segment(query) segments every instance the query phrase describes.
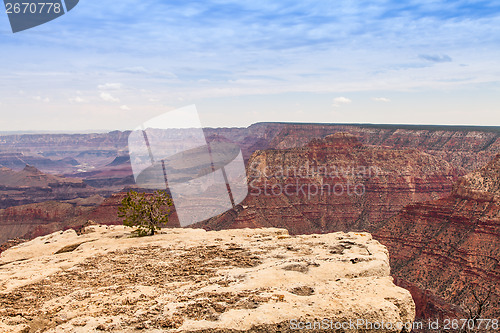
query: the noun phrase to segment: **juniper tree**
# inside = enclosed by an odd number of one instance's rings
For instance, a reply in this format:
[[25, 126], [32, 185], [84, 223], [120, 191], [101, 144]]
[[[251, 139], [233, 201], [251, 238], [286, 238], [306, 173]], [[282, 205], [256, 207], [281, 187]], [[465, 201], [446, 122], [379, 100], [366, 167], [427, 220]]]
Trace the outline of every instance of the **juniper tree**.
[[134, 227], [138, 228], [132, 232], [140, 237], [148, 235], [154, 235], [156, 230], [159, 230], [161, 226], [167, 224], [170, 211], [169, 207], [173, 204], [172, 200], [167, 192], [158, 190], [151, 194], [141, 193], [132, 190], [128, 192], [126, 197], [122, 200], [121, 205], [118, 209], [118, 216], [124, 218], [123, 224], [126, 226]]

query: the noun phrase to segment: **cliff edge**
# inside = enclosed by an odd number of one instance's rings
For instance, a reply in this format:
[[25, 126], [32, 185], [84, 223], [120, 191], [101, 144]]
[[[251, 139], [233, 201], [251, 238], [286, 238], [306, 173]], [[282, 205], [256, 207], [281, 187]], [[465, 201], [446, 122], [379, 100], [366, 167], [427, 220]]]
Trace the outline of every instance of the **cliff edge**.
[[387, 249], [366, 233], [335, 233], [319, 235], [290, 236], [285, 229], [245, 229], [208, 232], [200, 229], [165, 229], [158, 235], [142, 238], [131, 238], [131, 229], [121, 226], [88, 226], [79, 236], [73, 229], [41, 237], [9, 249], [0, 255], [0, 332], [84, 332], [97, 331], [130, 332], [142, 330], [149, 332], [289, 332], [322, 322], [323, 328], [308, 332], [333, 332], [342, 325], [345, 332], [368, 331], [364, 325], [385, 324], [384, 328], [372, 329], [377, 332], [402, 332], [402, 324], [413, 322], [415, 314], [414, 303], [409, 292], [394, 285], [391, 277]]

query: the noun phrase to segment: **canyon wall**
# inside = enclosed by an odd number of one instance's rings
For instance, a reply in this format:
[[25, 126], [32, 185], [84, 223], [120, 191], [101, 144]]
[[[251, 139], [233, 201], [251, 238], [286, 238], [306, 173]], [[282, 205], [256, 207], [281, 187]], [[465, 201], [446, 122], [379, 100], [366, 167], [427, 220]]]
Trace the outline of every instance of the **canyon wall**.
[[337, 133], [322, 139], [316, 139], [303, 147], [278, 150], [269, 149], [255, 152], [249, 160], [247, 170], [250, 193], [238, 208], [211, 219], [198, 225], [210, 229], [221, 229], [266, 226], [283, 227], [295, 234], [359, 230], [369, 230], [370, 226], [388, 218], [410, 203], [435, 199], [448, 195], [451, 191], [453, 184], [460, 174], [450, 163], [414, 149], [399, 150], [362, 145], [355, 136], [345, 133]]
[[483, 166], [500, 152], [500, 129], [496, 127], [439, 126], [397, 125], [354, 125], [292, 124], [284, 124], [270, 143], [268, 147], [280, 149], [303, 146], [314, 138], [320, 138], [336, 132], [346, 132], [358, 137], [362, 143], [369, 145], [382, 146], [399, 149], [411, 148], [420, 150], [436, 156], [449, 162], [454, 166], [470, 172]]
[[[391, 253], [391, 265], [393, 274], [400, 280], [400, 285], [412, 286], [414, 295], [420, 294], [424, 291], [456, 308], [435, 312], [445, 314], [456, 310], [459, 305], [464, 311], [467, 307], [475, 309], [478, 305], [474, 298], [474, 292], [481, 299], [491, 292], [489, 300], [490, 305], [484, 309], [483, 318], [498, 318], [500, 314], [500, 183], [500, 154], [495, 159], [479, 170], [463, 177], [456, 184], [451, 195], [438, 200], [409, 204], [397, 215], [371, 228], [375, 238], [388, 247]], [[418, 316], [429, 316], [424, 307], [416, 307], [422, 309]]]
[[92, 206], [79, 205], [54, 201], [48, 201], [40, 203], [11, 207], [0, 210], [0, 245], [9, 240], [17, 238], [30, 239], [60, 230], [65, 230], [71, 228], [75, 228], [85, 223], [85, 216], [93, 210]]
[[43, 173], [34, 167], [26, 165], [22, 171], [16, 171], [6, 168], [0, 168], [0, 209], [20, 205], [55, 200], [61, 201], [82, 198], [87, 198], [100, 192], [86, 184], [80, 179], [60, 177]]

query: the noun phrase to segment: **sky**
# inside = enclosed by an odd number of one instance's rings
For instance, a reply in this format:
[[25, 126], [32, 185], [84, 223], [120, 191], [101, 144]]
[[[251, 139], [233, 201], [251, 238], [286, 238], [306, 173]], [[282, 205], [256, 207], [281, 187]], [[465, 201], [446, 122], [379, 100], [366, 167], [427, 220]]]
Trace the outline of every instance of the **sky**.
[[450, 1], [346, 0], [282, 0], [278, 1], [188, 0], [129, 0], [115, 1], [81, 0], [77, 7], [60, 18], [29, 30], [13, 34], [5, 11], [0, 16], [0, 131], [71, 131], [132, 129], [151, 118], [194, 103], [199, 111], [202, 125], [208, 127], [237, 127], [265, 121], [295, 122], [469, 125], [500, 125], [500, 2], [463, 0]]

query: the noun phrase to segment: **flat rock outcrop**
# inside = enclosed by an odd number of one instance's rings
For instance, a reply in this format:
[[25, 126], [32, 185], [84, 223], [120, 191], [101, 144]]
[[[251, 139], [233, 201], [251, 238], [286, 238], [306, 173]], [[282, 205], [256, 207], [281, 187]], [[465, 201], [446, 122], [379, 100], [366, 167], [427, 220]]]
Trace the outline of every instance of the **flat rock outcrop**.
[[[372, 332], [400, 332], [402, 323], [411, 323], [414, 318], [414, 304], [409, 292], [394, 285], [390, 273], [388, 251], [367, 233], [338, 233], [292, 237], [284, 229], [249, 229], [209, 232], [199, 229], [163, 229], [160, 235], [142, 238], [131, 238], [131, 229], [121, 226], [88, 226], [79, 237], [73, 230], [51, 234], [10, 248], [0, 256], [0, 331], [5, 332], [84, 332], [97, 331], [128, 332], [140, 331], [155, 332], [292, 332], [297, 327], [328, 319], [328, 326], [362, 320], [364, 324], [385, 322], [384, 328]], [[345, 332], [363, 331], [361, 326]], [[387, 323], [395, 323], [391, 330]]]

